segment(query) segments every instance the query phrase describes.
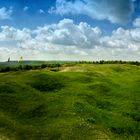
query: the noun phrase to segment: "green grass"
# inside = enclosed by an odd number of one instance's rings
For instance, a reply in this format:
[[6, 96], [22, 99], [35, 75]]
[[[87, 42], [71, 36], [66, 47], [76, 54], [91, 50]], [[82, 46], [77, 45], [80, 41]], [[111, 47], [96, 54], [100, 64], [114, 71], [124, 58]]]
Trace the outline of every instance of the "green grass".
[[131, 65], [109, 64], [100, 65], [92, 64], [79, 64], [71, 66], [63, 66], [59, 72], [52, 72], [47, 69], [26, 71], [9, 72], [5, 73], [0, 73], [0, 139], [4, 139], [8, 138], [11, 140], [140, 140], [140, 71], [140, 67]]

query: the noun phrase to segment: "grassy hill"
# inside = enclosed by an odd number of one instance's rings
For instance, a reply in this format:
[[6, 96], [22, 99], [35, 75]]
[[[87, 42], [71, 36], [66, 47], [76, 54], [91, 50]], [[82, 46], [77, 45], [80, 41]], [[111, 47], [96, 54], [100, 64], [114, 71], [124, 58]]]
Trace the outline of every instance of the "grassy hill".
[[110, 64], [97, 65], [95, 64], [77, 64], [72, 66], [64, 65], [61, 67], [59, 72], [52, 72], [48, 69], [12, 72], [0, 73], [0, 139], [19, 140], [139, 140], [140, 138], [140, 67], [132, 65]]

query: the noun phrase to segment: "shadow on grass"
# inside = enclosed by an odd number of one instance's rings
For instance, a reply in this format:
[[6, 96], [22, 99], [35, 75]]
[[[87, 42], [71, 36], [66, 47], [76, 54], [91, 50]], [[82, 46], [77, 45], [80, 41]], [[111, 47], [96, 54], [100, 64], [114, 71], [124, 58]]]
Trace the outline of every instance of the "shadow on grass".
[[32, 79], [31, 83], [29, 83], [32, 87], [42, 92], [46, 92], [46, 91], [50, 92], [55, 91], [62, 89], [65, 85], [64, 81], [65, 83], [64, 77], [61, 77], [53, 75], [43, 74], [38, 74], [40, 75], [36, 75], [32, 77]]

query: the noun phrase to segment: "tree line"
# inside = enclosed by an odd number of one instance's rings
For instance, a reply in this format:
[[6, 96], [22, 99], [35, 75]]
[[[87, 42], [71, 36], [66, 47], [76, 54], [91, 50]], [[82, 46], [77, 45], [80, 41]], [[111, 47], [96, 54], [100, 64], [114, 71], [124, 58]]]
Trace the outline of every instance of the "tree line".
[[61, 67], [61, 64], [59, 63], [54, 63], [52, 64], [48, 64], [34, 65], [29, 64], [31, 65], [24, 65], [12, 66], [8, 66], [0, 67], [0, 72], [6, 72], [13, 71], [28, 70], [34, 70], [46, 68], [57, 68]]
[[55, 69], [51, 69], [54, 71], [58, 71], [59, 67], [64, 66], [62, 65], [67, 64], [68, 67], [68, 65], [72, 66], [70, 65], [81, 64], [126, 64], [135, 65], [139, 66], [140, 64], [140, 62], [138, 61], [130, 61], [114, 60], [116, 61], [111, 60], [109, 61], [102, 60], [98, 61], [82, 61], [72, 62], [56, 63], [52, 63], [37, 65], [27, 64], [29, 65], [23, 65], [21, 64], [17, 66], [6, 66], [0, 67], [0, 72], [7, 72], [12, 71], [27, 70], [34, 70], [48, 68], [57, 68]]
[[109, 61], [103, 60], [99, 60], [101, 61], [80, 61], [77, 63], [84, 64], [125, 64], [138, 65], [139, 67], [140, 63], [139, 61], [129, 61], [115, 60], [107, 60]]

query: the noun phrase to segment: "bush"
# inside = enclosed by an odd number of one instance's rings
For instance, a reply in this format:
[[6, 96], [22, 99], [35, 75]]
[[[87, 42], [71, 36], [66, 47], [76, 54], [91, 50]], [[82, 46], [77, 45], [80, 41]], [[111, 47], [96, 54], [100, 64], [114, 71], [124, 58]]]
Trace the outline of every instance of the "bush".
[[30, 65], [25, 65], [24, 68], [26, 70], [30, 70], [34, 68]]
[[43, 64], [42, 63], [41, 68], [46, 68], [47, 66], [47, 64]]

